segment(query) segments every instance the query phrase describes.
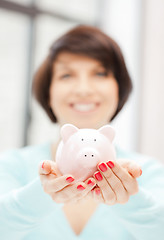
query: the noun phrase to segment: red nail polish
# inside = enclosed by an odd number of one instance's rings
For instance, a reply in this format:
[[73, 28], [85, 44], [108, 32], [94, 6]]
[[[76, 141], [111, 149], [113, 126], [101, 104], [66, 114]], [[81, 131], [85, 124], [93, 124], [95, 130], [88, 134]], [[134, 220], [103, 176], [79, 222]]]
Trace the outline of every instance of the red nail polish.
[[78, 185], [77, 188], [79, 190], [84, 190], [86, 188], [81, 185]]
[[100, 189], [96, 189], [95, 192], [97, 195], [100, 195], [101, 192]]
[[95, 183], [90, 180], [89, 180], [87, 184], [91, 186], [93, 186]]
[[67, 177], [66, 180], [66, 181], [70, 183], [74, 181], [75, 180], [71, 177]]
[[105, 164], [109, 165], [107, 166], [112, 169], [114, 167], [114, 163], [111, 161], [109, 161]]
[[43, 162], [41, 167], [44, 168], [44, 162]]
[[102, 162], [99, 166], [98, 165], [99, 169], [103, 172], [107, 171], [107, 168], [105, 164], [103, 163]]
[[99, 181], [101, 181], [103, 178], [100, 172], [96, 172], [98, 173], [95, 173], [95, 178]]

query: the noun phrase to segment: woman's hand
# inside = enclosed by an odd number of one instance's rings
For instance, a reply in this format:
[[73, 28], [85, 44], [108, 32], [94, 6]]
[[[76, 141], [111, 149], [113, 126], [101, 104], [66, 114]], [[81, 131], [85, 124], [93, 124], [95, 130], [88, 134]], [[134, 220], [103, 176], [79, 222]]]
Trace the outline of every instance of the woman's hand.
[[80, 182], [74, 183], [74, 179], [72, 175], [68, 174], [66, 175], [62, 175], [58, 169], [56, 163], [50, 160], [45, 160], [44, 162], [40, 163], [39, 168], [39, 172], [40, 178], [43, 188], [44, 191], [51, 196], [52, 199], [57, 203], [61, 203], [76, 202], [83, 198], [93, 189], [96, 184], [96, 182], [94, 178], [90, 178], [88, 179], [84, 182]]
[[139, 166], [135, 163], [129, 160], [125, 159], [117, 159], [117, 161], [110, 161], [106, 163], [104, 162], [100, 163], [98, 166], [99, 171], [98, 171], [94, 173], [94, 177], [97, 183], [97, 187], [93, 190], [92, 189], [92, 194], [95, 200], [106, 203], [106, 204], [111, 205], [118, 203], [124, 204], [128, 201], [130, 196], [137, 193], [138, 191], [138, 184], [136, 178], [140, 176], [142, 173], [141, 167]]

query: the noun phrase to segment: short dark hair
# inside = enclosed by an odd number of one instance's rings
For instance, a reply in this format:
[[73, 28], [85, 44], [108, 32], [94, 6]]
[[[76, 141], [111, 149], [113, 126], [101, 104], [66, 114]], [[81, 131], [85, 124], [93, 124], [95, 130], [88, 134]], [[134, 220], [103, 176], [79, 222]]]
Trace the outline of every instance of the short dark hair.
[[119, 101], [117, 109], [113, 116], [111, 120], [113, 120], [120, 111], [124, 105], [127, 100], [132, 89], [132, 84], [131, 79], [127, 70], [123, 55], [120, 48], [116, 42], [110, 37], [104, 33], [100, 29], [90, 26], [80, 25], [70, 30], [55, 41], [50, 48], [49, 54], [36, 72], [34, 76], [32, 88], [34, 94], [36, 98], [48, 115], [53, 122], [57, 122], [57, 120], [49, 105], [49, 90], [52, 78], [52, 72], [53, 64], [57, 58], [58, 54], [64, 51], [76, 54], [82, 54], [95, 59], [102, 63], [106, 70], [111, 71], [116, 79], [119, 87]]

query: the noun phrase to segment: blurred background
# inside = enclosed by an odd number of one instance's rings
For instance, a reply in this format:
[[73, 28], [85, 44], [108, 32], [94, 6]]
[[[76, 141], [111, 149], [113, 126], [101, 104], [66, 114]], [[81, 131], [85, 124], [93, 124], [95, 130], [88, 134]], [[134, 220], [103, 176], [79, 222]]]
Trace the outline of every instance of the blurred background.
[[97, 26], [116, 40], [122, 49], [126, 63], [133, 81], [134, 89], [132, 95], [122, 111], [112, 124], [116, 130], [116, 135], [115, 142], [121, 147], [125, 149], [139, 152], [157, 158], [164, 163], [164, 155], [163, 153], [164, 141], [164, 76], [163, 72], [164, 66], [164, 0], [158, 0], [68, 0], [0, 0], [0, 152], [13, 148], [19, 148], [28, 145], [41, 143], [49, 140], [56, 139], [59, 133], [59, 129], [57, 125], [51, 123], [45, 113], [37, 103], [31, 96], [31, 88], [32, 78], [34, 73], [45, 57], [52, 42], [73, 27], [79, 24], [85, 24]]

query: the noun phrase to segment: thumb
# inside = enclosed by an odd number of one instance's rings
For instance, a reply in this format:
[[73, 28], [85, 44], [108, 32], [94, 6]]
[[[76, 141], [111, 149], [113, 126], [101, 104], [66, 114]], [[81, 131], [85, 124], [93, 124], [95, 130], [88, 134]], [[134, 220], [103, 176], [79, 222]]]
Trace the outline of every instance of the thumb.
[[51, 162], [53, 161], [49, 160], [45, 160], [39, 163], [39, 174], [43, 175], [47, 175], [51, 173]]
[[135, 162], [133, 160], [125, 159], [118, 159], [118, 163], [129, 172], [129, 173], [132, 177], [137, 178], [141, 176], [142, 172], [141, 166], [140, 166]]

